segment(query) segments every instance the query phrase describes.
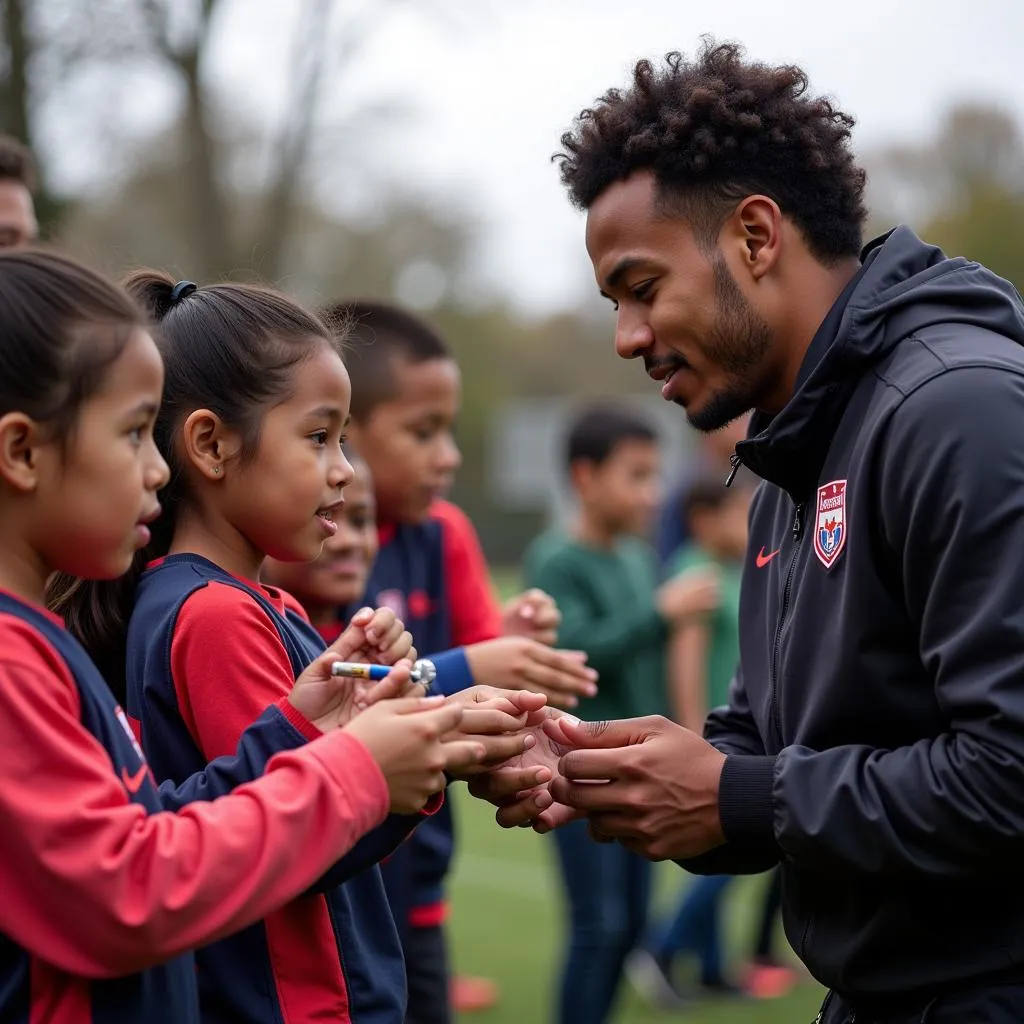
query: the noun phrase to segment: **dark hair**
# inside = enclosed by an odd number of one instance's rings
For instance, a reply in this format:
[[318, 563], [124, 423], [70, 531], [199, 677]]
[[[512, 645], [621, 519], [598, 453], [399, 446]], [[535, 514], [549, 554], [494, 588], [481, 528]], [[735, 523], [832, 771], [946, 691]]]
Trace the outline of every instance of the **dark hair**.
[[124, 349], [133, 329], [145, 325], [144, 315], [122, 290], [95, 272], [69, 258], [49, 251], [0, 251], [0, 416], [17, 409], [32, 417], [65, 443], [72, 435], [81, 406], [100, 388], [107, 371]]
[[681, 510], [684, 524], [689, 524], [696, 513], [720, 510], [732, 496], [721, 475], [701, 475], [688, 485], [682, 497]]
[[610, 405], [597, 405], [580, 412], [573, 420], [566, 439], [566, 465], [571, 468], [574, 463], [584, 460], [598, 465], [604, 462], [622, 441], [633, 440], [656, 443], [658, 434], [642, 416], [624, 408]]
[[585, 210], [611, 185], [642, 169], [653, 172], [662, 212], [688, 220], [703, 251], [714, 252], [722, 222], [742, 199], [751, 194], [767, 194], [800, 229], [813, 255], [827, 265], [860, 252], [866, 211], [863, 201], [866, 173], [855, 164], [849, 144], [854, 118], [836, 109], [827, 98], [807, 96], [808, 77], [800, 67], [746, 62], [741, 46], [705, 40], [694, 61], [677, 52], [669, 53], [660, 69], [643, 59], [634, 66], [632, 86], [626, 90], [612, 89], [582, 113], [560, 140], [565, 151], [555, 155], [573, 204]]
[[705, 511], [716, 511], [722, 509], [731, 499], [750, 494], [756, 487], [756, 478], [745, 467], [742, 466], [730, 485], [726, 485], [724, 477], [718, 473], [708, 473], [702, 474], [688, 484], [682, 496], [680, 507], [683, 524], [688, 525], [696, 514]]
[[346, 364], [352, 383], [351, 415], [357, 423], [364, 423], [378, 405], [396, 395], [393, 360], [396, 356], [417, 364], [437, 359], [452, 359], [452, 353], [444, 339], [430, 326], [409, 312], [392, 305], [374, 301], [356, 300], [351, 302], [339, 302], [321, 310], [321, 314], [334, 329], [345, 336], [346, 344]]
[[51, 586], [51, 608], [64, 615], [69, 629], [84, 643], [119, 697], [123, 691], [125, 633], [138, 579], [148, 561], [166, 554], [172, 538], [178, 510], [186, 502], [185, 477], [175, 452], [174, 437], [189, 413], [205, 407], [242, 435], [241, 461], [252, 459], [258, 448], [263, 415], [269, 407], [287, 399], [296, 368], [323, 344], [340, 344], [322, 321], [277, 292], [250, 285], [220, 284], [174, 292], [175, 280], [164, 274], [145, 270], [130, 274], [124, 288], [141, 303], [157, 325], [155, 335], [165, 366], [163, 401], [154, 431], [156, 443], [172, 474], [160, 497], [164, 512], [152, 527], [153, 539], [144, 551], [138, 553], [128, 574], [115, 581], [84, 581], [61, 575]]
[[25, 186], [30, 192], [34, 192], [37, 186], [37, 177], [34, 159], [29, 149], [14, 137], [6, 134], [0, 134], [0, 180], [10, 180], [18, 182]]

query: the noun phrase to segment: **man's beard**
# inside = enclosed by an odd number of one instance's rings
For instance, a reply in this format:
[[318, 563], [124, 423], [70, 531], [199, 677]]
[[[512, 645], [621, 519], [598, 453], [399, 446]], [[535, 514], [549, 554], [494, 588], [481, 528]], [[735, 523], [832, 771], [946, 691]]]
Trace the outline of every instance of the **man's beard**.
[[701, 345], [704, 358], [721, 368], [727, 373], [727, 383], [699, 409], [687, 411], [688, 422], [697, 430], [707, 433], [720, 429], [755, 407], [760, 388], [759, 372], [771, 344], [771, 332], [766, 322], [757, 315], [744, 296], [728, 269], [722, 256], [717, 254], [714, 264], [716, 315], [709, 339]]

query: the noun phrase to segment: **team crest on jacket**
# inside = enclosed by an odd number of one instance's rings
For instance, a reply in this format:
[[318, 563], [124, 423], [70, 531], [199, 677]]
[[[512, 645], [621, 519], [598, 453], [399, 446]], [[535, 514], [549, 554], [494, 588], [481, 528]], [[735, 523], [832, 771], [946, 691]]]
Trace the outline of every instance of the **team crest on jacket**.
[[826, 568], [830, 568], [837, 560], [844, 548], [847, 534], [846, 513], [846, 498], [847, 480], [836, 480], [819, 487], [817, 494], [817, 504], [813, 543], [816, 555]]

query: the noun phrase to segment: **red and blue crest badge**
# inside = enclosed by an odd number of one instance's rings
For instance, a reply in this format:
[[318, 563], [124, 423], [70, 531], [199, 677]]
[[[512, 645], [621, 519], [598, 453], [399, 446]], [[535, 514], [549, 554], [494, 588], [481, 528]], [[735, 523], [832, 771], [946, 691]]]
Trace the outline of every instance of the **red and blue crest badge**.
[[838, 480], [826, 484], [818, 488], [813, 542], [815, 553], [827, 570], [835, 563], [845, 546], [847, 533], [846, 510], [846, 498], [847, 480]]

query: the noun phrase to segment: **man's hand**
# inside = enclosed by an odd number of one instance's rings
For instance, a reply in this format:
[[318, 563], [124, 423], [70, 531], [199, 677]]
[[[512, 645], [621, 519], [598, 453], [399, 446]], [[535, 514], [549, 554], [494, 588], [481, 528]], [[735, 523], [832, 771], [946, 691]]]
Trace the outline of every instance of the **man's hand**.
[[616, 722], [576, 723], [560, 720], [544, 726], [550, 737], [574, 748], [563, 756], [549, 787], [555, 804], [563, 804], [585, 814], [596, 837], [618, 840], [627, 848], [652, 860], [681, 859], [698, 856], [724, 843], [719, 814], [719, 783], [726, 756], [695, 734], [658, 715]]
[[503, 607], [503, 635], [528, 637], [548, 646], [553, 646], [557, 638], [557, 629], [561, 620], [561, 615], [553, 598], [540, 589], [533, 588], [511, 598]]

